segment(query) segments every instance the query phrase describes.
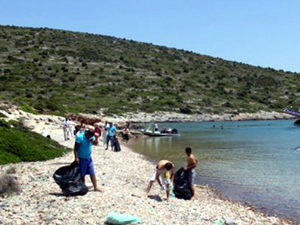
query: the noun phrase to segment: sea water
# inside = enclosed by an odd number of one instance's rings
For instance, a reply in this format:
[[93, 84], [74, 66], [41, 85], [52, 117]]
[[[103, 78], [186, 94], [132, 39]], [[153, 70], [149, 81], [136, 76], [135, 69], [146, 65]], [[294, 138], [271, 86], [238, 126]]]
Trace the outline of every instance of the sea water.
[[187, 162], [185, 152], [186, 147], [191, 147], [193, 152], [198, 159], [197, 174], [196, 184], [208, 185], [221, 193], [222, 197], [240, 202], [249, 204], [271, 215], [289, 218], [300, 222], [300, 135], [300, 127], [293, 124], [294, 120], [272, 120], [270, 121], [215, 122], [181, 123], [167, 123], [159, 124], [159, 129], [172, 127], [178, 129], [180, 136], [176, 137], [141, 137], [130, 143], [130, 147], [135, 151], [145, 155], [150, 160], [156, 163], [162, 159], [167, 159], [174, 162], [176, 170], [186, 165]]

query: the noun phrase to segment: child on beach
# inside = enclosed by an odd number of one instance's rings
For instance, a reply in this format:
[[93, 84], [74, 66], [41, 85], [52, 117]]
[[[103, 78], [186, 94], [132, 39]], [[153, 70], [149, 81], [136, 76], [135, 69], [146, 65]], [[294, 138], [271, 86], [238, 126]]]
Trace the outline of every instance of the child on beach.
[[[167, 199], [169, 202], [170, 198], [170, 185], [172, 181], [173, 183], [174, 177], [174, 170], [175, 166], [174, 165], [171, 161], [165, 160], [161, 160], [156, 167], [152, 176], [149, 183], [148, 188], [147, 186], [145, 197], [147, 198], [152, 186], [155, 181], [157, 181], [160, 186], [162, 190], [164, 190], [166, 185], [166, 189]], [[171, 171], [171, 175], [170, 173]]]
[[94, 169], [94, 165], [91, 157], [92, 149], [92, 144], [97, 145], [98, 141], [94, 135], [94, 130], [95, 129], [91, 128], [87, 130], [85, 130], [76, 136], [74, 150], [75, 162], [79, 163], [81, 178], [84, 184], [85, 182], [85, 175], [90, 174], [91, 180], [93, 184], [95, 192], [96, 191], [102, 192], [102, 190], [98, 188]]

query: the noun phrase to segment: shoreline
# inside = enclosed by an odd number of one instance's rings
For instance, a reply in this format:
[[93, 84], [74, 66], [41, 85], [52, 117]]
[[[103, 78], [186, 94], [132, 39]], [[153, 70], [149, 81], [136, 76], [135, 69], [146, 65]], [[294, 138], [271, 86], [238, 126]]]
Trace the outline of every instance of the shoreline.
[[[23, 191], [20, 195], [0, 199], [0, 221], [5, 224], [104, 224], [104, 219], [109, 212], [114, 211], [121, 213], [127, 213], [138, 217], [142, 220], [141, 224], [211, 224], [223, 218], [229, 223], [244, 224], [297, 224], [288, 219], [267, 215], [251, 206], [222, 198], [217, 191], [207, 186], [196, 185], [196, 201], [188, 201], [172, 198], [171, 203], [165, 200], [166, 194], [161, 192], [156, 183], [151, 190], [149, 199], [144, 198], [145, 191], [154, 168], [154, 164], [144, 156], [135, 152], [126, 145], [121, 144], [122, 152], [105, 151], [101, 141], [98, 146], [94, 146], [92, 155], [95, 166], [96, 175], [99, 187], [105, 191], [99, 194], [91, 189], [85, 196], [64, 197], [59, 187], [52, 178], [54, 172], [60, 167], [70, 164], [74, 160], [73, 151], [61, 157], [41, 162], [32, 162], [4, 165], [0, 166], [1, 172], [13, 167], [17, 171], [13, 175], [17, 177]], [[74, 137], [67, 141], [63, 141], [63, 132], [60, 126], [61, 118], [52, 116], [32, 115], [24, 112], [20, 112], [25, 124], [30, 127], [36, 132], [46, 129], [51, 135], [52, 139], [67, 147], [72, 149], [74, 144]], [[85, 177], [88, 188], [92, 187], [89, 177]]]
[[[248, 201], [242, 201], [223, 196], [223, 195], [222, 191], [209, 185], [210, 184], [201, 183], [195, 184], [196, 189], [198, 189], [202, 192], [204, 190], [210, 195], [225, 202], [229, 202], [229, 204], [237, 205], [243, 207], [242, 211], [243, 210], [251, 210], [257, 213], [267, 217], [275, 217], [281, 220], [281, 223], [271, 223], [274, 224], [284, 224], [283, 220], [284, 221], [288, 223], [294, 224], [298, 224], [300, 222], [296, 219], [291, 219], [291, 217], [281, 214], [283, 213], [277, 213], [280, 215], [278, 215], [274, 212], [268, 209], [270, 208], [258, 207], [257, 205], [249, 203]], [[150, 163], [154, 160], [145, 156], [145, 160], [148, 160]], [[133, 147], [131, 150], [132, 151], [136, 152]], [[137, 152], [137, 153], [143, 155], [143, 154], [138, 151]], [[175, 171], [176, 171], [180, 168], [176, 168]], [[202, 200], [197, 198], [197, 200], [201, 201]], [[268, 223], [263, 223], [266, 224], [270, 224]], [[197, 192], [196, 190], [196, 194], [197, 196]], [[134, 139], [133, 142], [135, 141]]]
[[[149, 179], [153, 171], [154, 164], [146, 159], [143, 155], [136, 153], [122, 144], [122, 152], [114, 152], [104, 149], [101, 142], [99, 146], [94, 146], [93, 155], [98, 186], [105, 191], [102, 193], [94, 192], [89, 177], [86, 178], [86, 183], [90, 190], [85, 196], [67, 197], [62, 196], [59, 186], [54, 182], [52, 175], [59, 167], [67, 165], [73, 161], [73, 152], [68, 153], [64, 156], [43, 162], [28, 162], [1, 166], [2, 170], [13, 166], [16, 170], [16, 174], [23, 190], [21, 194], [0, 200], [0, 204], [3, 209], [0, 214], [1, 221], [6, 224], [104, 224], [104, 219], [109, 212], [127, 213], [138, 217], [142, 220], [141, 224], [211, 224], [223, 218], [229, 223], [244, 224], [294, 224], [290, 221], [267, 215], [251, 207], [230, 200], [222, 199], [218, 193], [209, 187], [196, 185], [196, 201], [188, 201], [172, 198], [170, 203], [166, 201], [166, 194], [160, 191], [159, 186], [155, 183], [148, 198], [144, 198], [145, 191]], [[74, 139], [67, 141], [58, 141], [65, 146], [72, 147]], [[138, 164], [141, 169], [135, 169]], [[133, 175], [130, 171], [134, 171]]]
[[[248, 113], [226, 114], [183, 114], [171, 112], [167, 112], [157, 111], [159, 112], [151, 113], [138, 112], [132, 113], [128, 113], [122, 116], [115, 116], [107, 117], [104, 115], [97, 115], [96, 117], [102, 117], [104, 121], [110, 120], [114, 122], [121, 121], [130, 121], [134, 123], [149, 123], [154, 121], [159, 122], [206, 122], [229, 121], [236, 121], [259, 120], [281, 120], [298, 119], [298, 118], [285, 113], [260, 111], [256, 113]], [[79, 114], [90, 118], [94, 117], [94, 116], [87, 114]]]

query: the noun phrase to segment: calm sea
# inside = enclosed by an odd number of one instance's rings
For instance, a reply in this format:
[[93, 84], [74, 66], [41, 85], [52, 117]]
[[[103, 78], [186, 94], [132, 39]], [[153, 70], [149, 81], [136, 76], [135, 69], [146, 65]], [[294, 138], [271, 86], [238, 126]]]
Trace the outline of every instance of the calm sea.
[[207, 185], [219, 191], [223, 197], [244, 203], [248, 203], [263, 211], [273, 215], [290, 218], [300, 222], [300, 136], [300, 127], [293, 125], [294, 120], [275, 120], [272, 121], [216, 122], [182, 123], [159, 124], [160, 129], [172, 127], [177, 129], [181, 135], [178, 137], [142, 137], [129, 144], [133, 150], [147, 156], [152, 162], [157, 162], [161, 159], [168, 159], [174, 162], [177, 169], [186, 165], [186, 156], [184, 151], [185, 147], [190, 146], [198, 159], [197, 176], [196, 184]]

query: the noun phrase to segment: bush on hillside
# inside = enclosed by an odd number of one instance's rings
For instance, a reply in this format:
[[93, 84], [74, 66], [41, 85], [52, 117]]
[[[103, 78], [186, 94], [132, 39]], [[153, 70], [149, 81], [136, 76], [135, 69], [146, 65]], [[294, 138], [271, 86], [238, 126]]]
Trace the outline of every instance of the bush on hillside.
[[21, 110], [22, 110], [29, 113], [36, 114], [37, 114], [35, 110], [27, 104], [25, 103], [21, 106]]
[[2, 113], [0, 111], [0, 119], [2, 117], [3, 118], [7, 117]]
[[6, 120], [0, 119], [0, 127], [4, 127], [9, 128], [9, 124], [5, 121]]
[[50, 139], [46, 138], [39, 134], [31, 132], [24, 127], [19, 123], [15, 122], [7, 122], [0, 120], [0, 134], [1, 132], [0, 141], [0, 165], [11, 163], [15, 163], [25, 161], [41, 161], [50, 159], [61, 156], [68, 150], [60, 145], [56, 142]]
[[191, 114], [192, 112], [191, 108], [187, 106], [180, 108], [180, 112], [184, 114]]

